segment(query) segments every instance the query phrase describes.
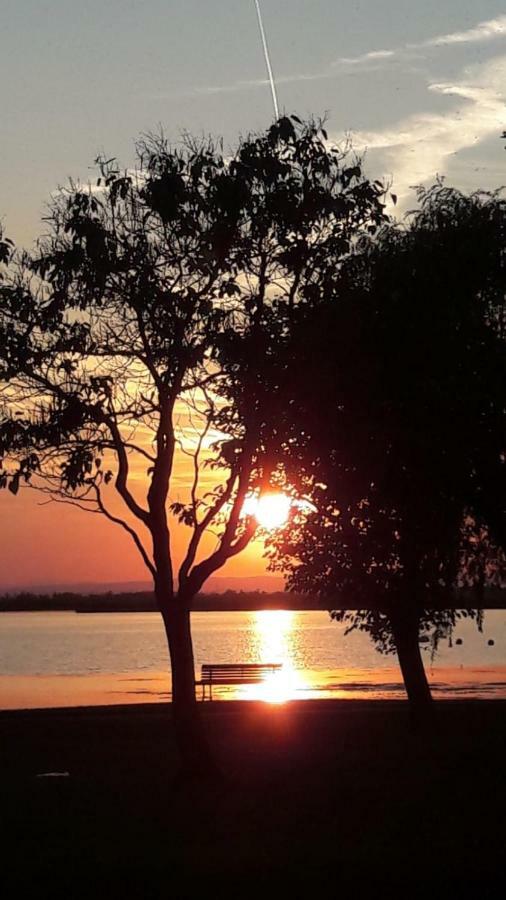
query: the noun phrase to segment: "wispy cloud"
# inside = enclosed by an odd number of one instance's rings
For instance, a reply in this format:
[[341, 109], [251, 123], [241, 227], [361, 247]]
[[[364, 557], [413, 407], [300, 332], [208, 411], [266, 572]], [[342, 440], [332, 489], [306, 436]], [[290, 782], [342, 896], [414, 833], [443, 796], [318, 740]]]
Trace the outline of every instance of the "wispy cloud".
[[394, 189], [401, 199], [406, 198], [412, 185], [422, 183], [445, 173], [450, 158], [461, 150], [472, 147], [492, 136], [499, 136], [506, 123], [506, 55], [493, 59], [485, 64], [464, 71], [461, 81], [428, 84], [428, 90], [435, 93], [454, 97], [461, 101], [452, 109], [440, 114], [426, 113], [412, 114], [391, 127], [374, 132], [361, 132], [354, 135], [355, 148], [378, 151], [394, 177]]
[[[275, 77], [277, 86], [335, 79], [342, 72], [356, 73], [365, 71], [373, 72], [391, 63], [401, 63], [430, 50], [442, 50], [464, 44], [482, 43], [506, 37], [506, 14], [478, 23], [469, 29], [437, 35], [420, 42], [413, 42], [393, 48], [373, 50], [351, 57], [340, 57], [318, 72], [299, 72]], [[244, 79], [222, 84], [195, 85], [183, 91], [151, 93], [144, 98], [157, 101], [178, 97], [225, 95], [265, 88], [270, 83], [263, 77], [256, 79]], [[434, 129], [438, 129], [439, 116], [413, 116], [413, 120], [433, 123]], [[441, 93], [449, 93], [451, 86], [431, 84], [429, 90]], [[478, 105], [469, 95], [460, 93], [462, 97]], [[450, 131], [450, 123], [441, 122]], [[454, 86], [454, 93], [459, 93], [460, 88]]]
[[[242, 80], [228, 84], [218, 85], [197, 86], [191, 89], [191, 93], [196, 94], [204, 94], [209, 95], [227, 93], [234, 93], [238, 91], [263, 87], [270, 83], [265, 77], [260, 79]], [[334, 77], [334, 74], [328, 71], [314, 73], [297, 73], [292, 75], [282, 76], [278, 76], [276, 79], [276, 85], [320, 80]]]
[[410, 43], [391, 49], [375, 50], [353, 57], [340, 57], [332, 63], [332, 67], [353, 66], [359, 67], [374, 62], [392, 60], [399, 57], [409, 56], [412, 52], [432, 48], [449, 47], [455, 45], [486, 42], [492, 40], [506, 37], [506, 14], [493, 19], [484, 21], [469, 29], [438, 35], [420, 42]]
[[[330, 79], [336, 77], [336, 69], [365, 69], [369, 70], [404, 57], [408, 57], [415, 51], [432, 48], [440, 48], [458, 44], [483, 42], [506, 36], [506, 14], [496, 18], [482, 22], [467, 30], [435, 36], [422, 42], [407, 44], [396, 48], [372, 50], [353, 57], [341, 57], [333, 61], [327, 68], [315, 73], [298, 73], [276, 77], [276, 85], [300, 83]], [[270, 82], [265, 78], [241, 80], [227, 84], [195, 86], [189, 90], [191, 94], [209, 95], [226, 94], [265, 87]]]
[[374, 50], [355, 57], [341, 57], [332, 64], [333, 66], [340, 65], [349, 65], [354, 66], [362, 64], [390, 58], [395, 55], [395, 50]]
[[496, 18], [479, 23], [475, 27], [462, 31], [445, 34], [428, 40], [417, 46], [434, 46], [434, 47], [465, 43], [473, 43], [487, 41], [506, 36], [506, 14]]
[[[277, 76], [275, 80], [277, 85], [290, 84], [326, 80], [336, 78], [336, 68], [365, 69], [372, 71], [389, 58], [396, 56], [397, 50], [374, 50], [355, 57], [343, 57], [336, 60], [323, 70], [312, 73], [299, 73]], [[260, 79], [243, 80], [221, 85], [208, 85], [196, 86], [191, 89], [192, 94], [211, 94], [234, 93], [238, 91], [264, 87], [270, 83], [265, 77]]]

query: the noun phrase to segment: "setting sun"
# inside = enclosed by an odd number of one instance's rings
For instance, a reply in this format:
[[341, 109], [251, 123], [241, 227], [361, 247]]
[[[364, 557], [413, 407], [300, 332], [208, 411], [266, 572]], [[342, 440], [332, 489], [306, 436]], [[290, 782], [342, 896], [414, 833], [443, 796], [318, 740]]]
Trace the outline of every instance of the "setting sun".
[[292, 502], [290, 498], [286, 495], [281, 493], [269, 493], [259, 497], [253, 496], [247, 498], [243, 508], [243, 514], [254, 516], [261, 527], [270, 530], [283, 527], [287, 522]]

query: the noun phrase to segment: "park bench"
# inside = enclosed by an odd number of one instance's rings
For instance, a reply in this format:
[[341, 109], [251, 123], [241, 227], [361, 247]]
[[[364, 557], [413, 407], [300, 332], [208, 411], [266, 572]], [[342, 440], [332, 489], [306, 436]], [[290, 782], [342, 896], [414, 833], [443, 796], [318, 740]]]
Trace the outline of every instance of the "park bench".
[[256, 683], [264, 681], [265, 677], [282, 668], [282, 663], [256, 664], [245, 663], [243, 664], [203, 664], [201, 668], [201, 677], [195, 684], [202, 686], [202, 701], [206, 696], [206, 688], [209, 688], [209, 699], [212, 700], [212, 691], [214, 685], [226, 685]]

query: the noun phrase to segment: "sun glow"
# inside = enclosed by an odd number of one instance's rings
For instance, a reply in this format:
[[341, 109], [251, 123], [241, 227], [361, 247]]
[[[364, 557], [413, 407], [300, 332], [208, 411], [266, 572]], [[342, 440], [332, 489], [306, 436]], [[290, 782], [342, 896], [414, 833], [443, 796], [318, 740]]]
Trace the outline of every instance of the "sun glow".
[[254, 516], [261, 527], [269, 530], [273, 530], [283, 527], [286, 523], [288, 519], [292, 502], [291, 498], [282, 493], [267, 493], [260, 496], [250, 496], [246, 500], [243, 507], [243, 514]]

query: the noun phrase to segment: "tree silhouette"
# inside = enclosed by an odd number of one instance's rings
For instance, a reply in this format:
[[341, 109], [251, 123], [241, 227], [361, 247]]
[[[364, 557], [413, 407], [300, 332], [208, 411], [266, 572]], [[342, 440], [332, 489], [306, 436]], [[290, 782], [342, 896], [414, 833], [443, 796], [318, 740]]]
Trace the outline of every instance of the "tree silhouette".
[[[364, 179], [359, 162], [328, 143], [321, 125], [284, 116], [263, 134], [245, 138], [227, 157], [218, 143], [187, 138], [174, 148], [161, 136], [150, 136], [138, 143], [135, 169], [121, 170], [114, 159], [99, 159], [96, 183], [87, 186], [71, 183], [52, 200], [46, 220], [48, 232], [34, 253], [12, 259], [1, 284], [0, 367], [3, 400], [0, 428], [1, 484], [14, 493], [29, 485], [53, 498], [103, 515], [128, 532], [152, 577], [167, 636], [172, 669], [173, 707], [185, 763], [195, 768], [205, 764], [205, 745], [196, 709], [190, 615], [193, 599], [211, 574], [246, 547], [255, 532], [256, 521], [242, 513], [246, 495], [266, 489], [276, 476], [276, 463], [265, 442], [275, 408], [263, 384], [263, 370], [286, 339], [296, 307], [328, 295], [341, 263], [360, 232], [374, 232], [385, 219], [381, 185]], [[176, 573], [170, 542], [171, 515], [190, 531], [185, 557]], [[179, 452], [190, 456], [191, 482], [184, 496], [176, 496], [175, 460]], [[209, 532], [217, 543], [209, 547]]]
[[389, 225], [342, 266], [335, 297], [310, 310], [301, 310], [286, 367], [285, 396], [298, 395], [298, 406], [284, 417], [283, 443], [286, 463], [298, 492], [305, 491], [316, 507], [310, 515], [295, 511], [286, 529], [272, 538], [270, 552], [273, 566], [287, 570], [292, 588], [308, 592], [317, 590], [328, 609], [337, 597], [353, 609], [332, 615], [368, 633], [382, 652], [397, 651], [409, 699], [417, 710], [429, 709], [430, 694], [418, 643], [420, 632], [431, 635], [434, 649], [439, 639], [450, 631], [459, 613], [444, 607], [456, 587], [472, 588], [479, 608], [483, 585], [501, 583], [506, 573], [506, 524], [505, 297], [504, 253], [506, 226], [506, 203], [498, 193], [467, 196], [438, 182], [429, 191], [419, 190], [420, 206], [406, 227]]

